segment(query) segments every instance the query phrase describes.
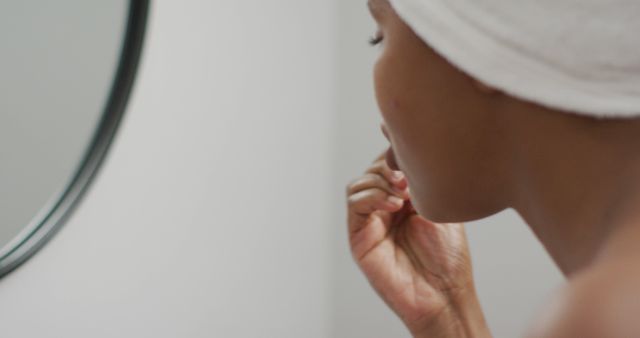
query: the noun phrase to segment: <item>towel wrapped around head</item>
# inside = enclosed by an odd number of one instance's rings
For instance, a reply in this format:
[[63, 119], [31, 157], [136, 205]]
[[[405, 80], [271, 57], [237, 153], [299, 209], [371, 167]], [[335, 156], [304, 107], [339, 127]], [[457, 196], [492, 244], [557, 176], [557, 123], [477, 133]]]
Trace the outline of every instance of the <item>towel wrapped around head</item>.
[[555, 109], [599, 117], [640, 117], [640, 0], [389, 0], [400, 17], [427, 43], [458, 68], [482, 82], [513, 96]]

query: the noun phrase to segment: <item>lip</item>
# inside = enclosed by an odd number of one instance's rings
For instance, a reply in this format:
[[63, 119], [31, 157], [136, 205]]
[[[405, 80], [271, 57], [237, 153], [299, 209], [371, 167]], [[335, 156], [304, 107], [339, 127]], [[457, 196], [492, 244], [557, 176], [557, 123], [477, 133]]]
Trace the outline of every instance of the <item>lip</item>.
[[395, 156], [391, 147], [389, 147], [385, 155], [387, 164], [390, 168], [391, 169], [395, 171], [400, 171], [400, 169], [397, 163]]
[[[386, 161], [391, 170], [397, 171], [401, 171], [398, 165], [396, 160], [395, 155], [391, 147], [389, 147], [385, 155]], [[382, 122], [381, 127], [382, 132], [387, 140], [391, 143], [390, 139], [386, 125]]]

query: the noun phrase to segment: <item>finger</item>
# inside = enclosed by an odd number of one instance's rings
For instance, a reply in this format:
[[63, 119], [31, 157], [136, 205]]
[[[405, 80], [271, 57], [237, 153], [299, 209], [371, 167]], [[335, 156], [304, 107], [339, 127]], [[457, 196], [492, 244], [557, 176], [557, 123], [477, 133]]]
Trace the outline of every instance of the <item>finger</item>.
[[383, 212], [375, 212], [368, 218], [366, 222], [362, 222], [364, 225], [355, 230], [350, 232], [349, 237], [349, 242], [351, 249], [352, 256], [359, 264], [369, 252], [370, 253], [372, 249], [380, 244], [388, 235], [389, 227], [389, 223], [387, 219], [389, 217], [389, 213]]
[[396, 196], [388, 194], [386, 191], [376, 188], [363, 190], [348, 197], [348, 209], [350, 214], [368, 217], [368, 215], [378, 210], [393, 212], [397, 211], [402, 208], [404, 201], [400, 198]]
[[409, 199], [409, 193], [408, 188], [402, 189], [392, 184], [387, 180], [378, 174], [368, 173], [353, 181], [347, 188], [347, 195], [352, 195], [361, 191], [374, 188], [383, 189], [388, 193], [392, 195], [397, 196], [403, 199]]
[[[376, 227], [380, 226], [386, 233], [392, 226], [392, 220], [395, 214], [394, 212], [382, 210], [376, 210], [373, 212], [366, 215], [349, 212], [348, 219], [348, 232], [351, 236], [363, 232], [369, 232], [372, 230], [367, 230], [372, 226]], [[398, 208], [401, 210], [402, 207]]]
[[395, 171], [391, 169], [384, 158], [376, 161], [366, 170], [366, 173], [370, 173], [379, 174], [394, 185], [401, 189], [404, 189], [408, 186], [406, 178], [402, 171]]

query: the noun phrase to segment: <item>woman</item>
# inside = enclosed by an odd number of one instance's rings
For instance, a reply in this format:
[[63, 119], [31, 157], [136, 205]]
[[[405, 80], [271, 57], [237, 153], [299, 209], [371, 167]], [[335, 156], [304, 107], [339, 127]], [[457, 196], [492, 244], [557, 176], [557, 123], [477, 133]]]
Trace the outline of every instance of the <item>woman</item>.
[[[511, 207], [522, 216], [568, 279], [566, 287], [553, 297], [553, 305], [533, 322], [527, 337], [640, 337], [640, 245], [640, 176], [640, 56], [635, 37], [615, 35], [638, 26], [624, 28], [625, 11], [638, 14], [636, 2], [623, 2], [630, 7], [613, 12], [614, 3], [583, 0], [584, 8], [574, 1], [438, 0], [369, 0], [369, 7], [380, 29], [372, 41], [383, 49], [375, 68], [376, 97], [384, 120], [382, 128], [392, 147], [348, 187], [348, 225], [352, 255], [376, 291], [397, 314], [415, 337], [490, 337], [475, 291], [465, 233], [461, 222], [481, 219]], [[583, 25], [579, 15], [588, 15], [591, 21]], [[510, 20], [519, 24], [512, 29], [507, 26]]]

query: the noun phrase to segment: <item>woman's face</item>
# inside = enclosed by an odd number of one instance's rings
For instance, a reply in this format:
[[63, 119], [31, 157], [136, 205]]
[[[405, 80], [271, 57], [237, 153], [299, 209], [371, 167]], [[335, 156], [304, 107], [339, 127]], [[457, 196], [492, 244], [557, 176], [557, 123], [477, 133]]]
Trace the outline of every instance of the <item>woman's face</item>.
[[421, 215], [435, 222], [463, 222], [485, 217], [504, 209], [504, 198], [506, 191], [504, 157], [501, 153], [501, 132], [499, 114], [492, 108], [500, 98], [488, 91], [471, 78], [459, 71], [425, 44], [398, 16], [386, 0], [372, 0], [368, 2], [372, 13], [380, 28], [373, 40], [381, 44], [382, 52], [375, 66], [374, 77], [377, 101], [384, 121], [382, 128], [390, 142], [398, 166], [407, 176], [414, 206]]

